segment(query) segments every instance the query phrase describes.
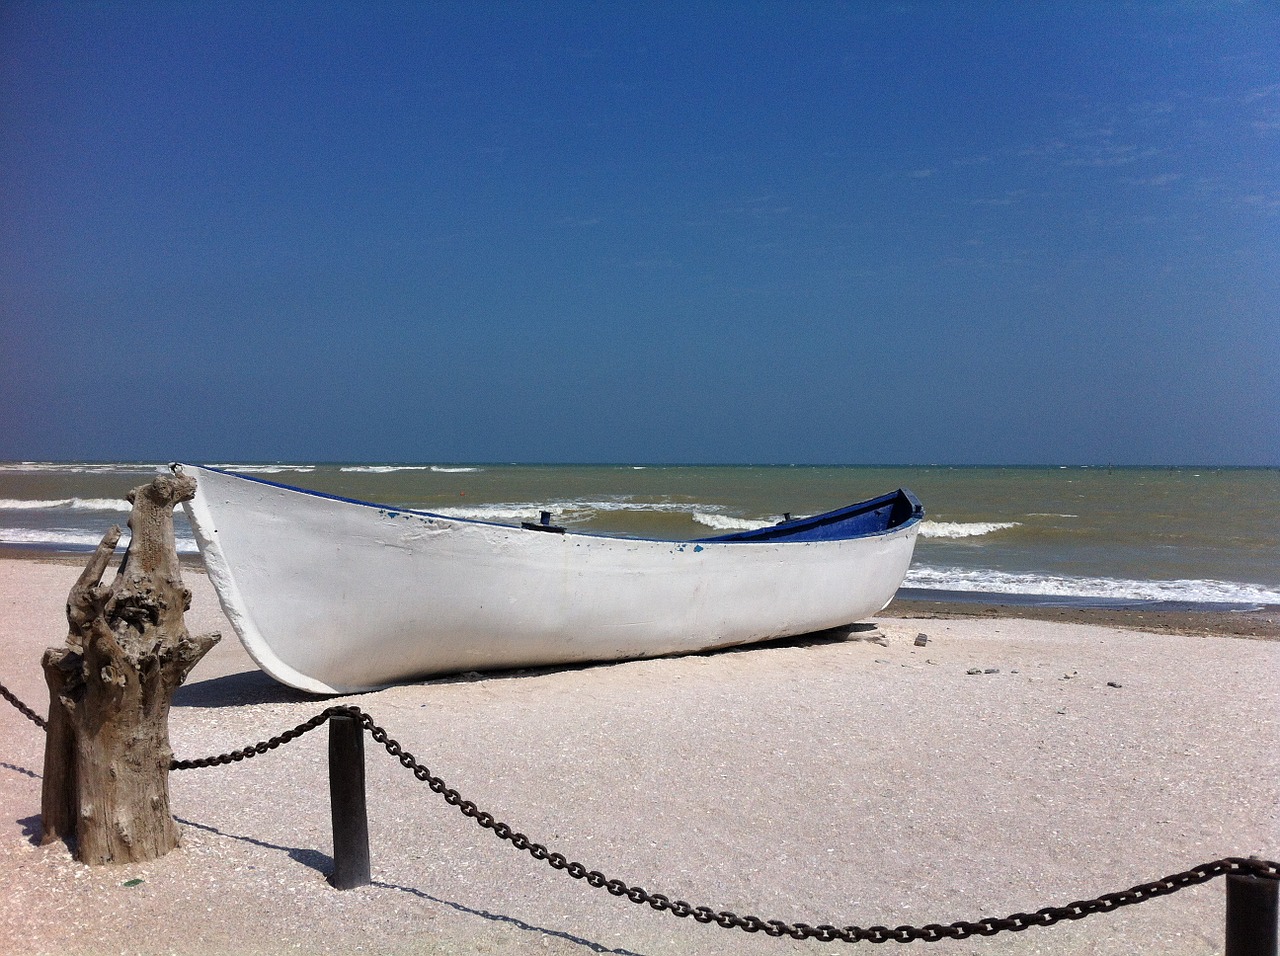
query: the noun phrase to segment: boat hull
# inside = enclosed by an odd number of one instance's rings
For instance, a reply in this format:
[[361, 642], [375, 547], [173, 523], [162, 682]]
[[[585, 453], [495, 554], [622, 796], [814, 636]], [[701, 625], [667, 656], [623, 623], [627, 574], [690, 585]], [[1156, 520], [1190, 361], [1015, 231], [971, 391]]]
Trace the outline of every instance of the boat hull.
[[350, 693], [433, 675], [480, 670], [625, 659], [684, 653], [805, 633], [853, 623], [883, 608], [892, 598], [909, 567], [919, 523], [918, 513], [894, 529], [844, 540], [660, 541], [528, 529], [395, 509], [338, 499], [206, 468], [180, 466], [197, 478], [197, 496], [185, 506], [223, 608], [246, 649], [263, 670], [284, 684], [315, 693]]

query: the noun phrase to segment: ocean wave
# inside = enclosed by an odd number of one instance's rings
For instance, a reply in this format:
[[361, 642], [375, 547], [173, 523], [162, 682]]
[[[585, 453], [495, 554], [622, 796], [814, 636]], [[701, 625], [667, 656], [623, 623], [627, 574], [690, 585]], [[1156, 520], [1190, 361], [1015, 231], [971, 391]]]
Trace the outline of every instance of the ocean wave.
[[541, 502], [513, 502], [467, 505], [447, 505], [423, 510], [449, 517], [495, 522], [516, 522], [536, 519], [541, 511], [549, 511], [556, 523], [571, 525], [585, 524], [610, 514], [687, 514], [692, 521], [720, 531], [750, 530], [770, 526], [781, 520], [780, 516], [757, 519], [742, 518], [708, 510], [706, 504], [654, 501], [638, 501], [627, 496], [620, 496], [616, 499], [596, 500], [571, 499]]
[[540, 510], [548, 510], [557, 516], [557, 520], [564, 520], [564, 510], [549, 506], [533, 507], [524, 505], [500, 504], [498, 505], [448, 506], [431, 509], [429, 513], [461, 519], [503, 523], [530, 520], [537, 520]]
[[0, 462], [0, 473], [61, 474], [156, 474], [167, 470], [166, 466], [158, 464], [133, 462], [125, 463], [84, 463], [38, 462], [25, 461], [21, 462]]
[[316, 465], [262, 464], [216, 464], [208, 466], [215, 469], [245, 474], [311, 473], [316, 469]]
[[416, 471], [435, 470], [425, 465], [354, 465], [352, 466], [341, 466], [340, 471], [346, 473], [383, 474], [404, 471]]
[[921, 523], [919, 534], [924, 538], [934, 538], [957, 539], [980, 536], [1019, 526], [1021, 522], [957, 522], [926, 520]]
[[[40, 548], [51, 550], [94, 550], [102, 540], [104, 532], [93, 532], [75, 529], [42, 529], [0, 528], [0, 545], [9, 545]], [[193, 536], [179, 534], [174, 537], [179, 554], [198, 554], [198, 547]], [[128, 546], [130, 536], [126, 530], [117, 545], [117, 551], [121, 551]]]
[[340, 471], [346, 473], [379, 474], [386, 474], [409, 471], [429, 471], [435, 473], [451, 474], [456, 473], [474, 473], [483, 471], [483, 468], [476, 466], [415, 465], [351, 465], [341, 467]]
[[1098, 577], [1003, 572], [986, 569], [912, 567], [906, 576], [904, 586], [924, 589], [987, 593], [1138, 600], [1280, 604], [1280, 591], [1258, 584], [1202, 579], [1158, 580], [1141, 580]]
[[42, 510], [55, 511], [66, 510], [89, 511], [131, 512], [131, 504], [123, 498], [116, 499], [102, 498], [83, 499], [79, 498], [48, 500], [0, 499], [0, 510]]
[[673, 510], [665, 506], [636, 505], [620, 501], [600, 501], [560, 500], [543, 502], [514, 502], [468, 505], [451, 505], [430, 509], [435, 513], [446, 516], [476, 520], [502, 522], [513, 522], [536, 519], [541, 511], [549, 511], [558, 523], [583, 523], [591, 521], [603, 513], [661, 511]]
[[778, 518], [760, 520], [740, 518], [726, 515], [699, 511], [694, 511], [691, 516], [695, 522], [717, 530], [726, 531], [754, 530], [771, 526], [778, 523]]

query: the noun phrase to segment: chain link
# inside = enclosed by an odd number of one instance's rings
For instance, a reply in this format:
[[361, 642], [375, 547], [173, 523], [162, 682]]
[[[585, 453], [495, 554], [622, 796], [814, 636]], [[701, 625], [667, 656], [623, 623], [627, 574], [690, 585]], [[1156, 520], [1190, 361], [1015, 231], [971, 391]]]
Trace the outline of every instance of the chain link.
[[803, 940], [883, 943], [964, 939], [974, 935], [989, 936], [1005, 931], [1019, 932], [1034, 926], [1050, 926], [1063, 920], [1074, 920], [1152, 899], [1229, 874], [1245, 874], [1280, 879], [1280, 863], [1246, 858], [1226, 858], [1098, 898], [1006, 917], [919, 926], [851, 926], [839, 927], [829, 924], [788, 923], [694, 905], [608, 877], [545, 847], [478, 808], [423, 765], [357, 706], [330, 708], [358, 720], [374, 739], [421, 781], [481, 827], [539, 861], [613, 895], [704, 924], [715, 923], [723, 928]]
[[38, 727], [42, 729], [47, 729], [47, 721], [36, 713], [19, 699], [2, 684], [0, 684], [0, 695], [17, 709], [24, 716]]
[[327, 709], [291, 729], [284, 732], [279, 735], [235, 751], [215, 756], [185, 760], [174, 759], [170, 765], [170, 770], [182, 770], [224, 765], [251, 758], [277, 748], [296, 739], [326, 723], [331, 717], [340, 714], [346, 715], [350, 708], [335, 706]]
[[[1280, 862], [1230, 856], [1124, 890], [1059, 906], [1044, 907], [1032, 913], [1016, 913], [1003, 918], [987, 917], [980, 920], [890, 928], [882, 925], [837, 927], [831, 924], [790, 923], [699, 906], [608, 877], [538, 843], [479, 808], [431, 772], [356, 705], [333, 706], [280, 735], [233, 752], [205, 758], [172, 761], [170, 769], [179, 770], [224, 765], [266, 753], [315, 729], [336, 715], [353, 718], [407, 770], [465, 816], [522, 852], [595, 888], [674, 916], [741, 931], [804, 940], [883, 943], [892, 942], [933, 941], [995, 935], [1003, 931], [1020, 932], [1035, 926], [1047, 927], [1064, 920], [1076, 920], [1143, 902], [1233, 873], [1280, 880]], [[0, 684], [0, 694], [36, 725], [44, 729], [47, 723]]]

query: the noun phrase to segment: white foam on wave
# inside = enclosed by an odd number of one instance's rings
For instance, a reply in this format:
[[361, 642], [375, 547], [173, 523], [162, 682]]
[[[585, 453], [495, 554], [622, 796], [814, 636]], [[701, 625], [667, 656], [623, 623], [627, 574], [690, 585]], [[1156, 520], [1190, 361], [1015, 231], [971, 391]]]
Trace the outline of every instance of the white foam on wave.
[[421, 465], [417, 466], [399, 465], [356, 465], [352, 466], [341, 466], [340, 471], [346, 473], [383, 474], [404, 471], [421, 471], [428, 470], [429, 466]]
[[44, 510], [57, 511], [62, 510], [127, 512], [131, 511], [131, 505], [125, 499], [93, 498], [89, 499], [77, 498], [41, 500], [11, 499], [0, 499], [0, 510]]
[[713, 513], [694, 511], [691, 516], [695, 522], [717, 530], [726, 531], [737, 531], [754, 530], [771, 526], [778, 523], [779, 518], [767, 519], [748, 519]]
[[246, 474], [309, 473], [315, 471], [316, 465], [264, 464], [217, 464], [208, 467], [216, 469]]
[[599, 501], [562, 500], [538, 503], [518, 502], [466, 505], [452, 505], [431, 509], [436, 513], [447, 516], [486, 521], [509, 522], [536, 519], [541, 511], [550, 511], [558, 523], [578, 523], [590, 521], [602, 512], [615, 512], [628, 511], [637, 512], [674, 510], [666, 506], [643, 504], [638, 505], [620, 501]]
[[0, 499], [0, 510], [50, 510], [70, 507], [74, 499], [38, 500]]
[[781, 518], [745, 519], [705, 510], [707, 505], [664, 501], [638, 501], [626, 495], [614, 499], [598, 500], [572, 499], [537, 503], [515, 502], [469, 505], [450, 505], [425, 509], [444, 516], [495, 522], [511, 522], [537, 519], [540, 511], [550, 511], [556, 523], [571, 524], [587, 523], [603, 514], [631, 513], [636, 514], [686, 514], [696, 523], [721, 531], [751, 530], [776, 524]]
[[987, 593], [1184, 602], [1210, 602], [1280, 604], [1280, 591], [1258, 584], [1212, 580], [1189, 579], [1173, 580], [1141, 580], [1097, 577], [1041, 574], [1018, 574], [985, 569], [938, 568], [917, 566], [910, 569], [903, 586], [924, 589]]
[[354, 465], [341, 467], [340, 471], [346, 473], [387, 474], [408, 471], [429, 471], [435, 473], [473, 473], [482, 471], [482, 468], [475, 466], [414, 465], [413, 465]]
[[[103, 533], [72, 529], [42, 529], [0, 528], [0, 544], [37, 547], [55, 550], [68, 549], [95, 549], [103, 538]], [[178, 534], [174, 537], [179, 554], [198, 554], [198, 547], [193, 536]], [[121, 536], [116, 551], [121, 551], [128, 546], [130, 537], [127, 531]]]
[[1019, 526], [1021, 522], [958, 522], [926, 520], [920, 524], [919, 536], [925, 538], [958, 539], [981, 536]]
[[549, 510], [558, 515], [563, 512], [553, 506], [531, 507], [526, 505], [496, 504], [497, 505], [449, 506], [430, 509], [431, 513], [448, 517], [491, 522], [512, 522], [536, 519], [540, 510]]
[[164, 466], [158, 464], [133, 462], [125, 463], [75, 463], [22, 461], [24, 462], [0, 462], [0, 472], [14, 473], [51, 474], [153, 474], [166, 470]]

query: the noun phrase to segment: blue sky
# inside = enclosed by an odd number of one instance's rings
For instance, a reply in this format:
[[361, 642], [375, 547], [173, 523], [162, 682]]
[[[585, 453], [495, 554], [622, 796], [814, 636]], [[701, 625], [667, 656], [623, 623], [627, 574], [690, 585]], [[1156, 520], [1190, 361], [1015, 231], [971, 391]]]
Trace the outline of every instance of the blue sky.
[[382, 3], [9, 3], [0, 9], [0, 458], [104, 459], [657, 462], [1280, 464], [1280, 10], [1271, 3]]

